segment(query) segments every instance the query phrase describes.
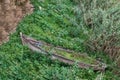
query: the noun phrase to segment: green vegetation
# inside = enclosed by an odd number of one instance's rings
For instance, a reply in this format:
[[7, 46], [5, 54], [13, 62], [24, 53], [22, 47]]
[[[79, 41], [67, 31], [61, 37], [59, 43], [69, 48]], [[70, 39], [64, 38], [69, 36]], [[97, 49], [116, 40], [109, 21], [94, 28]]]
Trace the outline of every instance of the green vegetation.
[[61, 48], [54, 47], [51, 45], [44, 45], [40, 46], [40, 48], [47, 52], [48, 52], [60, 55], [64, 57], [65, 58], [76, 61], [77, 62], [83, 62], [87, 64], [90, 64], [95, 65], [96, 61], [95, 59], [89, 57], [89, 55], [88, 57], [86, 53], [80, 53], [73, 51], [68, 51], [64, 49], [59, 49]]
[[[85, 80], [93, 80], [102, 72], [96, 72], [91, 69], [83, 69], [79, 68], [76, 64], [72, 66], [70, 65], [65, 64], [58, 61], [53, 61], [44, 55], [40, 54], [36, 54], [36, 52], [34, 52], [30, 51], [27, 47], [23, 46], [20, 39], [19, 33], [22, 32], [30, 36], [34, 37], [38, 40], [43, 40], [54, 45], [55, 46], [62, 46], [62, 47], [71, 49], [71, 50], [88, 53], [89, 57], [95, 58], [99, 57], [106, 63], [113, 67], [119, 71], [114, 65], [116, 65], [109, 59], [110, 58], [106, 55], [101, 51], [93, 51], [88, 48], [85, 44], [89, 41], [91, 43], [99, 36], [103, 33], [103, 29], [104, 30], [108, 32], [105, 34], [106, 38], [113, 33], [113, 28], [109, 27], [109, 25], [113, 25], [117, 27], [114, 28], [116, 31], [118, 35], [118, 28], [120, 27], [117, 21], [113, 22], [111, 22], [115, 20], [113, 19], [119, 20], [119, 16], [118, 16], [120, 7], [117, 5], [113, 8], [111, 0], [94, 0], [98, 2], [97, 3], [97, 10], [95, 6], [90, 7], [92, 4], [85, 8], [85, 7], [82, 6], [88, 6], [87, 5], [88, 0], [80, 0], [80, 1], [84, 2], [83, 5], [79, 4], [79, 0], [36, 0], [32, 0], [32, 2], [35, 7], [35, 8], [34, 12], [30, 15], [26, 16], [19, 24], [17, 29], [15, 33], [10, 36], [10, 41], [0, 46], [0, 80]], [[113, 69], [109, 68], [111, 69], [109, 69], [102, 73], [103, 80], [119, 80], [120, 78], [119, 74], [117, 75], [113, 74]], [[87, 18], [88, 17], [84, 17], [85, 15], [89, 17], [89, 15], [91, 15], [89, 19], [93, 19], [94, 24], [88, 24], [88, 22], [86, 22]], [[80, 11], [80, 6], [81, 6], [85, 9], [84, 12]], [[112, 18], [112, 19], [107, 16], [109, 14], [114, 14]], [[113, 12], [118, 11], [118, 14]], [[101, 24], [101, 17], [103, 21]], [[109, 3], [104, 4], [106, 3], [105, 2], [111, 2]], [[102, 39], [98, 41], [102, 42]], [[109, 6], [107, 5], [105, 4], [109, 4]]]
[[[116, 61], [116, 63], [118, 63], [120, 62], [116, 60], [118, 59], [120, 60], [119, 56], [120, 56], [119, 52], [120, 48], [120, 30], [119, 32], [120, 24], [120, 15], [119, 17], [120, 9], [120, 4], [118, 0], [88, 0], [84, 1], [86, 0], [73, 0], [80, 6], [76, 6], [75, 8], [75, 12], [77, 16], [76, 17], [76, 23], [77, 21], [79, 26], [83, 26], [83, 29], [81, 30], [88, 32], [89, 38], [86, 42], [85, 44], [87, 45], [90, 50], [95, 51], [99, 51], [99, 52], [101, 51], [107, 53], [110, 57]], [[81, 17], [83, 18], [80, 18]], [[92, 31], [89, 31], [90, 30]]]

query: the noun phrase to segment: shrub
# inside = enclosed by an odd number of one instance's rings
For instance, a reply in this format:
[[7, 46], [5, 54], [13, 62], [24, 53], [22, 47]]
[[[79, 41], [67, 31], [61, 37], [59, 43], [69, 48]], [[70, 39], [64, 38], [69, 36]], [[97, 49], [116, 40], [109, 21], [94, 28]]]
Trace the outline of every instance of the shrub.
[[88, 28], [91, 32], [87, 35], [89, 35], [89, 41], [88, 39], [85, 43], [86, 46], [90, 48], [90, 50], [95, 51], [102, 51], [106, 53], [110, 56], [110, 58], [114, 59], [118, 63], [120, 61], [119, 57], [120, 59], [120, 30], [119, 32], [120, 24], [120, 18], [119, 13], [120, 15], [120, 2], [116, 0], [72, 0], [78, 5], [74, 8], [74, 12], [76, 16], [76, 20], [78, 25], [81, 26], [82, 30], [87, 31], [88, 31]]

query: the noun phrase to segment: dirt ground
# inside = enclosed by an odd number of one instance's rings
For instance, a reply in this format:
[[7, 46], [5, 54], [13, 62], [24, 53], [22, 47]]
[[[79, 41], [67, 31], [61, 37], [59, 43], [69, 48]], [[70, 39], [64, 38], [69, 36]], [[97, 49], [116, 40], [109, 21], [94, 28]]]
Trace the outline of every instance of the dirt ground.
[[18, 24], [23, 17], [27, 14], [28, 14], [32, 13], [33, 9], [33, 6], [31, 5], [29, 0], [0, 0], [0, 44], [1, 44], [8, 41], [9, 39], [9, 34], [15, 32], [17, 24]]

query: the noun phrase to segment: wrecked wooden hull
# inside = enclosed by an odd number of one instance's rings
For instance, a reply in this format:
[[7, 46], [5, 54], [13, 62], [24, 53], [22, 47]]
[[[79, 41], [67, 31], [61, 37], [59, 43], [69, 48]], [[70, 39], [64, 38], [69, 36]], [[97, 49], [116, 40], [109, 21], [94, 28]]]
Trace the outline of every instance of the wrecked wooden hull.
[[[60, 48], [62, 47], [54, 47], [54, 46], [43, 41], [38, 41], [21, 33], [20, 34], [20, 35], [22, 42], [23, 45], [27, 45], [31, 50], [47, 55], [51, 54], [50, 55], [50, 57], [53, 61], [54, 60], [56, 59], [60, 61], [71, 65], [75, 63], [76, 61], [78, 65], [81, 69], [82, 68], [86, 69], [91, 68], [95, 70], [104, 71], [107, 66], [105, 66], [107, 65], [99, 61], [95, 60], [94, 61], [92, 60], [94, 62], [88, 63], [89, 59], [90, 59], [87, 55], [81, 54], [78, 55], [78, 54], [71, 50]], [[52, 46], [52, 50], [54, 48], [53, 52], [50, 53], [51, 48]], [[81, 57], [82, 59], [83, 60], [78, 59], [74, 59], [74, 58], [78, 58]], [[88, 61], [85, 62], [84, 58], [86, 58], [86, 61], [88, 58]], [[63, 54], [65, 53], [66, 55]], [[72, 57], [75, 56], [77, 57]]]

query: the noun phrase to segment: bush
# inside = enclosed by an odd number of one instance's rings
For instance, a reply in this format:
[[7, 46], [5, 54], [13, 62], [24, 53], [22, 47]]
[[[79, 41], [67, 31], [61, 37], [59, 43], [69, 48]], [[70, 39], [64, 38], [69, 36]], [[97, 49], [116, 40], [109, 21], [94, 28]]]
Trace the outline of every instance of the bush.
[[110, 56], [110, 58], [114, 59], [116, 61], [120, 61], [120, 43], [120, 30], [119, 32], [120, 24], [120, 15], [119, 17], [120, 11], [120, 2], [119, 2], [116, 0], [72, 0], [78, 5], [74, 8], [74, 12], [76, 16], [76, 20], [78, 25], [81, 26], [82, 30], [86, 31], [90, 30], [88, 36], [89, 34], [89, 40], [86, 41], [85, 45], [91, 49], [89, 50], [96, 51], [102, 51], [106, 53]]

